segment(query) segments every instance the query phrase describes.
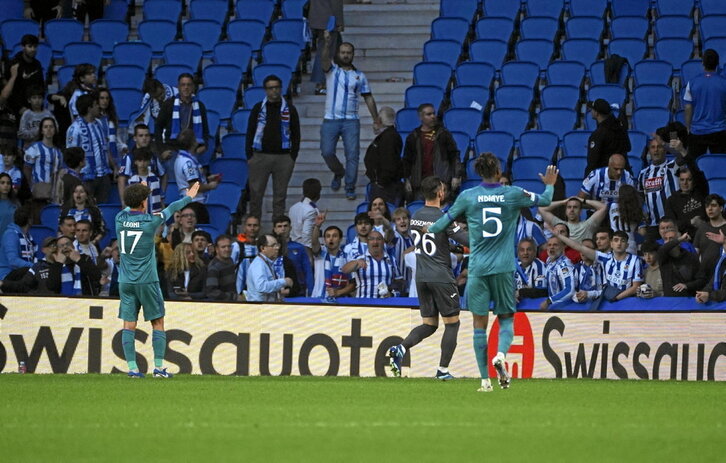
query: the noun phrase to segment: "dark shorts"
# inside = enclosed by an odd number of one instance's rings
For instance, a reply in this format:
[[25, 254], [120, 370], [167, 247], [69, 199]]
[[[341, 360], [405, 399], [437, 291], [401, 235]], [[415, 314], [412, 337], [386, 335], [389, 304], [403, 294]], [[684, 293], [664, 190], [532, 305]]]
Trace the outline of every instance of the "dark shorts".
[[421, 318], [438, 317], [439, 313], [442, 317], [449, 317], [459, 315], [460, 309], [460, 303], [458, 289], [454, 283], [429, 282], [418, 282], [417, 280], [416, 285], [418, 295]]
[[144, 316], [144, 320], [149, 321], [163, 317], [165, 313], [164, 301], [158, 282], [139, 284], [119, 283], [119, 293], [120, 299], [119, 314], [118, 318], [131, 322], [137, 321], [139, 311], [143, 306]]
[[516, 313], [514, 273], [509, 272], [483, 276], [469, 276], [467, 281], [468, 307], [471, 312], [481, 316], [488, 315], [491, 303], [493, 302], [492, 312], [497, 315]]

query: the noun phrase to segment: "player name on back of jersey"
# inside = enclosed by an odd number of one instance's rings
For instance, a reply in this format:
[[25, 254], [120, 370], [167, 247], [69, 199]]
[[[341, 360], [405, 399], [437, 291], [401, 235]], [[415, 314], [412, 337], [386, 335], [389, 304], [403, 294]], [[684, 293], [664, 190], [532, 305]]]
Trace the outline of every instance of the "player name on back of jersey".
[[416, 219], [412, 219], [411, 221], [410, 219], [410, 226], [424, 227], [425, 226], [427, 227], [433, 225], [433, 223], [435, 222]]
[[124, 221], [123, 224], [124, 227], [133, 228], [140, 228], [141, 226], [140, 222], [132, 222]]
[[497, 195], [478, 195], [477, 198], [477, 202], [481, 203], [482, 202], [505, 202], [505, 198], [504, 195], [500, 194], [495, 194]]

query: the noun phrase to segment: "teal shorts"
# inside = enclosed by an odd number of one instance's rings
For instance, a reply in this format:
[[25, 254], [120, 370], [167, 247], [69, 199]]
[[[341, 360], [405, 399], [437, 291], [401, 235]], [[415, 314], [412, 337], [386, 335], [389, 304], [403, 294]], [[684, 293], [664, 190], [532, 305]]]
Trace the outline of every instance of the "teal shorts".
[[158, 282], [141, 284], [119, 283], [119, 293], [120, 297], [119, 314], [119, 318], [125, 321], [134, 322], [138, 320], [138, 315], [139, 311], [143, 306], [144, 318], [148, 322], [165, 316], [165, 310], [163, 296]]
[[516, 312], [515, 293], [515, 282], [513, 272], [506, 272], [497, 274], [482, 276], [469, 276], [467, 282], [468, 307], [471, 312], [481, 316], [488, 315], [490, 306], [493, 302], [492, 312], [496, 315], [512, 314]]

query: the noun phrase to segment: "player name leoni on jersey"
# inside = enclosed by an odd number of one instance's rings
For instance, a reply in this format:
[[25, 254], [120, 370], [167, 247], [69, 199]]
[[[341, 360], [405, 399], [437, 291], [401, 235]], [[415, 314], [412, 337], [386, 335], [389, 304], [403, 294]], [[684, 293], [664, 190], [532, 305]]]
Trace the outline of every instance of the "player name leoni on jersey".
[[139, 228], [141, 227], [140, 222], [132, 222], [124, 221], [123, 224], [124, 227], [135, 228]]

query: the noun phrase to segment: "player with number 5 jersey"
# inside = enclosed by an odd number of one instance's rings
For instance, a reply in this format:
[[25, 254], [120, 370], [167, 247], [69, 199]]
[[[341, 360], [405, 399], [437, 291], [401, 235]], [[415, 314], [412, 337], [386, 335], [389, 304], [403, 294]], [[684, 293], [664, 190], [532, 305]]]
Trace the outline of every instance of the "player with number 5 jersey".
[[541, 195], [513, 186], [506, 186], [498, 183], [501, 173], [500, 161], [493, 153], [483, 153], [475, 162], [476, 171], [484, 181], [479, 186], [463, 191], [445, 215], [428, 228], [427, 232], [438, 233], [444, 230], [459, 216], [467, 217], [471, 253], [469, 260], [467, 290], [469, 297], [468, 305], [473, 314], [474, 330], [474, 349], [482, 380], [480, 391], [487, 392], [492, 390], [488, 376], [486, 331], [490, 304], [493, 303], [493, 311], [499, 318], [499, 340], [498, 351], [492, 362], [497, 372], [500, 386], [504, 389], [509, 388], [510, 378], [505, 365], [505, 356], [512, 342], [515, 307], [515, 283], [514, 279], [515, 261], [513, 253], [516, 229], [521, 207], [546, 206], [550, 204], [558, 171], [555, 166], [548, 166], [545, 175], [539, 174], [546, 187]]
[[174, 213], [189, 204], [199, 190], [199, 182], [195, 182], [188, 190], [185, 197], [172, 203], [159, 214], [146, 214], [150, 189], [145, 183], [131, 184], [124, 192], [124, 203], [128, 206], [117, 214], [115, 220], [120, 260], [119, 271], [119, 293], [120, 297], [119, 316], [123, 321], [122, 342], [124, 355], [129, 367], [129, 377], [139, 378], [145, 376], [137, 369], [135, 349], [135, 332], [139, 310], [143, 307], [145, 321], [151, 321], [153, 330], [152, 341], [155, 365], [154, 376], [168, 378], [173, 376], [162, 367], [166, 346], [166, 337], [164, 329], [164, 302], [159, 283], [154, 237], [159, 226], [172, 217]]

